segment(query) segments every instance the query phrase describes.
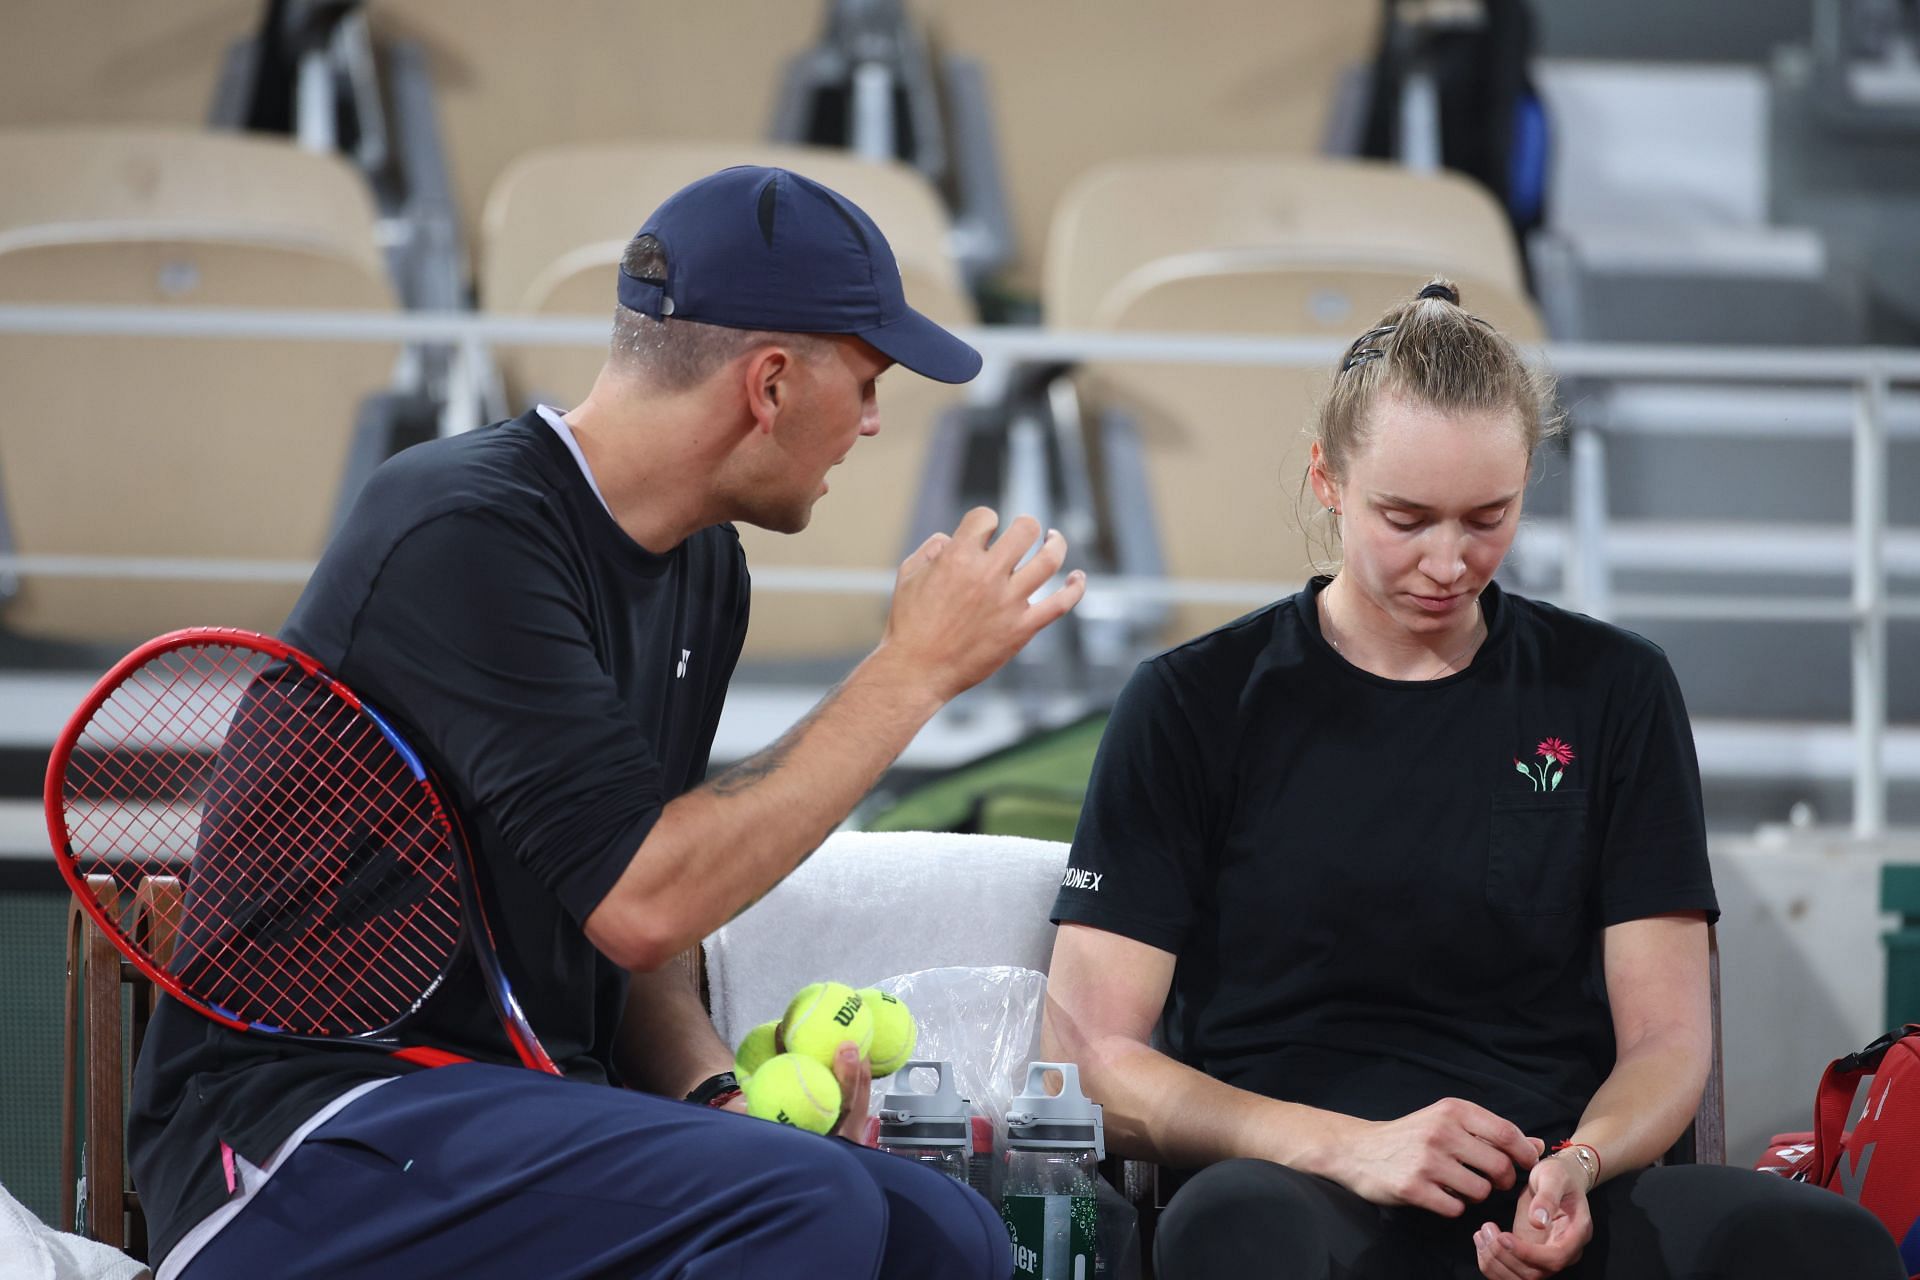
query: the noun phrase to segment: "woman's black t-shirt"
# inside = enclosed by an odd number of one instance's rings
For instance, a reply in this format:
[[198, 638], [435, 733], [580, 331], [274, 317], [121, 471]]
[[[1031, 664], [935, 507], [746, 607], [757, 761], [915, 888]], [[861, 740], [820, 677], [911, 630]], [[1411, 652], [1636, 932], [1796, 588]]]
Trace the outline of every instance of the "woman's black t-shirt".
[[1602, 928], [1655, 914], [1718, 910], [1708, 869], [1697, 763], [1681, 694], [1660, 649], [1606, 623], [1487, 588], [1488, 637], [1466, 671], [1427, 683], [1385, 680], [1346, 663], [1320, 633], [1314, 599], [1323, 582], [1142, 664], [1119, 699], [1101, 747], [1053, 918], [1122, 934], [1178, 957], [1159, 1036], [1173, 1057], [1248, 1091], [1372, 1119], [1394, 1118], [1451, 1095], [1479, 1103], [1548, 1142], [1567, 1136], [1615, 1059], [1599, 947]]

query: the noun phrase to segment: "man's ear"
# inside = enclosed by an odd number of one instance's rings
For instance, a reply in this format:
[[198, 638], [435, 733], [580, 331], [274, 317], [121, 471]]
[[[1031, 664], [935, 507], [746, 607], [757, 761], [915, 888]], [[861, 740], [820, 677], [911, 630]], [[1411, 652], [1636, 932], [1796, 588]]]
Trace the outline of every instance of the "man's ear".
[[741, 375], [744, 381], [749, 415], [753, 418], [756, 430], [770, 433], [781, 410], [793, 393], [791, 381], [796, 366], [792, 353], [783, 347], [770, 345], [757, 349], [746, 358]]

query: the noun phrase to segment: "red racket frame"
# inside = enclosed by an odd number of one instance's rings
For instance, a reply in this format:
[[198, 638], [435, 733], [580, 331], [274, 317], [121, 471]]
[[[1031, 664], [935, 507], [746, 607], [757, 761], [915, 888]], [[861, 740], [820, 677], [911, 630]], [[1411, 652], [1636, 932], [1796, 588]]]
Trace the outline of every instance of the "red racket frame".
[[[405, 1024], [405, 1016], [389, 1026], [365, 1034], [329, 1036], [294, 1033], [251, 1022], [221, 1010], [187, 992], [173, 974], [152, 960], [86, 883], [84, 873], [73, 853], [66, 811], [65, 788], [70, 757], [96, 712], [138, 671], [163, 655], [182, 648], [217, 646], [249, 650], [295, 665], [368, 719], [403, 758], [425, 790], [452, 844], [465, 938], [474, 953], [499, 1022], [517, 1056], [525, 1067], [557, 1075], [561, 1073], [532, 1030], [503, 972], [476, 885], [473, 858], [457, 809], [449, 803], [433, 773], [384, 717], [308, 655], [272, 637], [238, 628], [189, 628], [161, 635], [138, 646], [103, 675], [67, 722], [50, 755], [44, 793], [45, 813], [56, 864], [80, 904], [127, 960], [165, 992], [203, 1016], [238, 1031], [325, 1045], [388, 1048], [394, 1056], [431, 1066], [466, 1060], [458, 1055], [424, 1046], [407, 1046], [387, 1033]], [[416, 1009], [450, 969], [450, 965], [420, 993]]]

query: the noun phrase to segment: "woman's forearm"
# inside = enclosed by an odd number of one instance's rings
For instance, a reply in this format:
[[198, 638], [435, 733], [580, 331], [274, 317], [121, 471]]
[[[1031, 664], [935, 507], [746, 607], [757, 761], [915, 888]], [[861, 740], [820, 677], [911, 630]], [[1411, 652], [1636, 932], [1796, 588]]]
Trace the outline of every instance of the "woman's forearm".
[[1109, 1147], [1122, 1155], [1191, 1169], [1224, 1159], [1248, 1157], [1273, 1161], [1309, 1172], [1326, 1172], [1326, 1158], [1361, 1122], [1340, 1114], [1263, 1097], [1216, 1080], [1138, 1041], [1120, 1036], [1108, 1036], [1069, 1047], [1051, 1043], [1047, 1049], [1079, 1063], [1084, 1090], [1101, 1104]]
[[1676, 1142], [1696, 1113], [1711, 1060], [1711, 1044], [1691, 1031], [1676, 1031], [1621, 1049], [1614, 1068], [1591, 1099], [1570, 1141], [1592, 1146], [1600, 1157], [1602, 1178], [1649, 1165]]
[[1619, 923], [1604, 930], [1603, 947], [1608, 997], [1612, 1010], [1617, 1049], [1614, 1068], [1591, 1099], [1571, 1140], [1593, 1147], [1601, 1159], [1601, 1177], [1646, 1166], [1665, 1152], [1685, 1129], [1698, 1106], [1712, 1058], [1709, 938], [1704, 912], [1683, 912]]

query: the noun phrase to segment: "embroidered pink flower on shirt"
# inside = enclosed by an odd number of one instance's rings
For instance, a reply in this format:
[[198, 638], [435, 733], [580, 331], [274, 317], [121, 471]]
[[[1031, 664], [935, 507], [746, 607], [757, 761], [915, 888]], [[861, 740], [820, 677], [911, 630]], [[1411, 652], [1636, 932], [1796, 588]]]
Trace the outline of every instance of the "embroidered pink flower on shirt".
[[1527, 777], [1537, 793], [1558, 789], [1567, 768], [1577, 758], [1570, 745], [1556, 737], [1549, 737], [1536, 746], [1536, 754], [1542, 758], [1540, 764], [1530, 765], [1516, 758], [1513, 763], [1516, 771]]
[[1548, 757], [1563, 766], [1569, 764], [1576, 758], [1570, 746], [1557, 738], [1548, 738], [1538, 745], [1535, 753]]

